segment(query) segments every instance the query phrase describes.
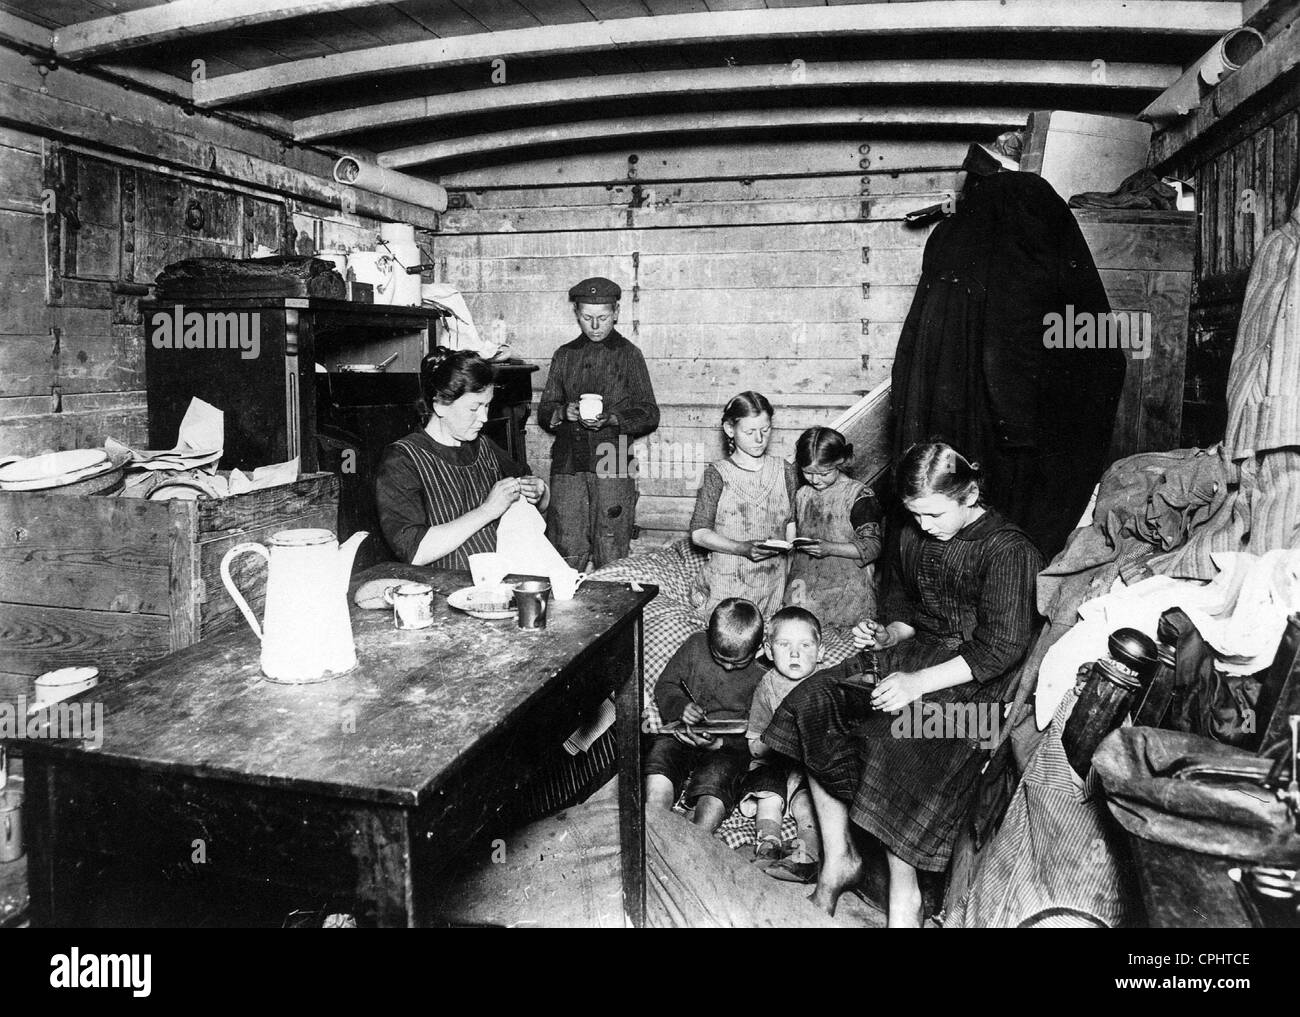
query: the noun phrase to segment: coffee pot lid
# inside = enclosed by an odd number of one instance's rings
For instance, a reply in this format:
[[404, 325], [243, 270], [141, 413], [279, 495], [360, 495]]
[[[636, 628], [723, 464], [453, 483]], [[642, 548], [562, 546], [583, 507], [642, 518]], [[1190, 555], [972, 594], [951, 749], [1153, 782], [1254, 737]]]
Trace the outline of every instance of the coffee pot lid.
[[278, 531], [271, 536], [270, 543], [275, 546], [286, 547], [299, 547], [319, 545], [334, 542], [336, 538], [333, 531], [321, 528], [303, 528]]

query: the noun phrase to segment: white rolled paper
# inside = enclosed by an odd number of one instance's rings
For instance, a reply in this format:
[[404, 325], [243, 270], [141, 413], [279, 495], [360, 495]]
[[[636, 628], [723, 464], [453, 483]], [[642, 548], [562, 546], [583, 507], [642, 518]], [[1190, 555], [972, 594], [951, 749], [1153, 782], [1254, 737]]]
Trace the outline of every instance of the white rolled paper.
[[1202, 91], [1217, 84], [1263, 48], [1265, 39], [1255, 29], [1243, 27], [1231, 30], [1218, 40], [1210, 50], [1185, 70], [1181, 77], [1171, 85], [1139, 114], [1139, 119], [1157, 124], [1184, 116], [1201, 105]]
[[440, 185], [399, 171], [391, 170], [353, 156], [342, 156], [335, 162], [333, 169], [334, 180], [338, 183], [420, 206], [439, 212], [445, 212], [448, 202], [446, 189]]
[[1198, 64], [1199, 77], [1207, 86], [1214, 87], [1224, 77], [1237, 70], [1249, 59], [1261, 51], [1265, 44], [1265, 39], [1256, 29], [1243, 27], [1231, 31], [1224, 35]]

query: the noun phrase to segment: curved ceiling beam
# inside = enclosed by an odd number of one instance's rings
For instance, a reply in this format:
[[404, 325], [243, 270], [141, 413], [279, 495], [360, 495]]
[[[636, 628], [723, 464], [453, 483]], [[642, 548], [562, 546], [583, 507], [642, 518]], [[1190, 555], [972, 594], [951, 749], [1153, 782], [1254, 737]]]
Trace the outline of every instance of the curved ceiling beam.
[[389, 101], [296, 119], [293, 130], [296, 141], [314, 141], [375, 129], [407, 126], [463, 116], [525, 111], [593, 101], [621, 101], [647, 97], [872, 85], [1087, 87], [1091, 90], [1124, 89], [1163, 90], [1180, 76], [1179, 65], [1069, 61], [935, 59], [820, 63], [803, 65], [741, 66], [595, 76], [503, 86]]
[[868, 127], [881, 125], [936, 126], [990, 128], [1022, 128], [1032, 108], [1010, 107], [999, 108], [927, 107], [893, 105], [876, 107], [851, 106], [839, 108], [755, 110], [626, 117], [514, 129], [462, 137], [381, 152], [376, 161], [385, 168], [403, 169], [451, 159], [547, 144], [591, 141], [617, 137], [631, 142], [640, 136], [742, 130], [776, 129], [811, 126]]
[[54, 31], [54, 45], [57, 53], [66, 61], [87, 60], [138, 48], [235, 28], [255, 26], [293, 18], [377, 6], [390, 0], [217, 0], [173, 0], [158, 5], [71, 24]]
[[1228, 0], [1091, 0], [1086, 4], [1044, 0], [917, 0], [907, 3], [883, 3], [653, 16], [589, 23], [554, 25], [387, 45], [283, 63], [195, 82], [195, 104], [204, 107], [258, 99], [285, 91], [391, 73], [429, 70], [496, 60], [530, 59], [623, 48], [761, 40], [859, 36], [1037, 32], [1151, 34], [1171, 37], [1214, 38], [1241, 24], [1241, 3]]

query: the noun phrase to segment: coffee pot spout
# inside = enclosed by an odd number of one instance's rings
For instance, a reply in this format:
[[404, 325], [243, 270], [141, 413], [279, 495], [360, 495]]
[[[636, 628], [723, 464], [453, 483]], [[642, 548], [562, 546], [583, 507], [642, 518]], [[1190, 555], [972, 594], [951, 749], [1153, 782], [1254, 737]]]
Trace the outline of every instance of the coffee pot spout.
[[338, 559], [337, 588], [345, 595], [349, 585], [356, 554], [361, 544], [368, 536], [368, 531], [359, 531], [338, 547]]

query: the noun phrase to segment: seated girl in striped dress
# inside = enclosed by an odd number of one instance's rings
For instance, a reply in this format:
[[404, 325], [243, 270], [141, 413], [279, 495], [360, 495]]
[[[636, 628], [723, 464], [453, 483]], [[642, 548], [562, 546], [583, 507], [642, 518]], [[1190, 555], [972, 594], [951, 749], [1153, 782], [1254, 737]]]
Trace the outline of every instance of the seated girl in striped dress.
[[888, 926], [918, 927], [923, 917], [918, 870], [942, 872], [948, 867], [961, 820], [975, 793], [987, 750], [966, 728], [922, 733], [903, 729], [895, 716], [917, 700], [993, 715], [1000, 724], [1002, 709], [1036, 629], [1035, 585], [1044, 560], [1027, 535], [982, 501], [978, 467], [946, 444], [931, 443], [908, 448], [897, 467], [897, 492], [915, 524], [903, 530], [880, 620], [866, 619], [854, 629], [856, 645], [870, 651], [882, 680], [873, 686], [858, 673], [863, 669], [837, 665], [802, 681], [781, 703], [761, 739], [770, 747], [802, 764], [808, 776], [824, 852], [813, 902], [833, 914], [839, 897], [863, 878], [864, 864], [853, 835], [855, 828], [873, 836], [884, 847], [889, 867]]

